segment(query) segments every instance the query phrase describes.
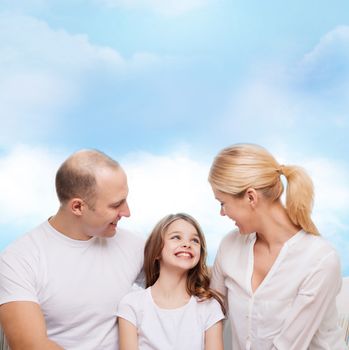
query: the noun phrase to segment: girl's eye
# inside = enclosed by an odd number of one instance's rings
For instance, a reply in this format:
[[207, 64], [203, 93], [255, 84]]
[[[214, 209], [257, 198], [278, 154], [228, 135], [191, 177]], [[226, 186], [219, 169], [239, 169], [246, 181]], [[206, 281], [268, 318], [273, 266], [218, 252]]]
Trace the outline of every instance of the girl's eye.
[[179, 235], [175, 235], [170, 238], [172, 239], [180, 239]]
[[195, 238], [191, 240], [193, 241], [193, 242], [197, 244], [200, 244], [200, 240], [197, 238]]

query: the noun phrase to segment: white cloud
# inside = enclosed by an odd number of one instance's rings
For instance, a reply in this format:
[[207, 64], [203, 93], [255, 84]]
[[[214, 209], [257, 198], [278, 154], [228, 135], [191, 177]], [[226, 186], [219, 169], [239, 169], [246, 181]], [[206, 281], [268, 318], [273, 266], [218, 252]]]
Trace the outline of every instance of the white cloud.
[[[335, 133], [344, 140], [349, 123], [349, 26], [340, 26], [329, 32], [320, 39], [318, 44], [298, 61], [290, 65], [274, 62], [267, 64], [255, 64], [246, 78], [232, 93], [229, 104], [220, 123], [222, 133], [242, 139], [255, 140], [267, 145], [272, 144], [283, 145], [297, 141], [306, 143], [310, 136], [313, 141], [317, 133], [319, 138], [325, 137], [327, 133]], [[328, 139], [334, 143], [332, 135]]]
[[325, 91], [329, 94], [336, 95], [338, 99], [349, 99], [349, 94], [348, 90], [349, 84], [349, 26], [339, 26], [324, 35], [316, 46], [305, 55], [297, 68], [298, 80], [306, 87], [310, 87], [317, 92], [321, 91]]
[[174, 16], [198, 9], [204, 6], [208, 3], [208, 0], [95, 0], [107, 6], [112, 7], [117, 7], [133, 9], [139, 9], [146, 10], [148, 9], [157, 13], [168, 16]]
[[[127, 172], [130, 190], [129, 199], [132, 214], [130, 218], [122, 220], [121, 225], [135, 230], [144, 236], [148, 235], [153, 226], [165, 215], [176, 212], [186, 212], [194, 216], [201, 224], [205, 232], [212, 259], [221, 237], [232, 228], [232, 222], [226, 218], [220, 217], [218, 204], [214, 198], [207, 180], [209, 164], [203, 164], [192, 159], [186, 155], [176, 154], [165, 156], [157, 156], [141, 153], [141, 154], [125, 156], [122, 163]], [[61, 154], [46, 150], [24, 146], [18, 146], [0, 159], [0, 209], [2, 213], [0, 227], [11, 225], [16, 230], [25, 227], [26, 231], [56, 212], [58, 206], [54, 186], [54, 178], [56, 170], [65, 157]]]
[[349, 229], [349, 224], [347, 217], [349, 198], [349, 180], [347, 175], [349, 172], [348, 166], [332, 160], [321, 158], [316, 159], [310, 159], [304, 162], [307, 166], [308, 171], [313, 180], [315, 189], [314, 213], [315, 221], [325, 236], [329, 236], [334, 234], [337, 232], [347, 230]]
[[54, 177], [56, 169], [62, 158], [56, 153], [38, 148], [32, 148], [25, 146], [18, 146], [6, 154], [1, 156], [0, 161], [0, 206], [1, 216], [0, 225], [11, 225], [16, 228], [25, 225], [35, 225], [47, 218], [57, 206], [57, 201], [55, 197], [54, 182]]
[[[199, 221], [205, 232], [210, 252], [211, 263], [220, 239], [234, 227], [232, 221], [219, 215], [219, 206], [212, 194], [207, 178], [210, 164], [195, 160], [185, 153], [176, 153], [160, 156], [144, 153], [140, 153], [126, 156], [120, 160], [128, 175], [129, 187], [129, 203], [131, 210], [131, 218], [121, 220], [121, 226], [134, 229], [146, 237], [157, 221], [167, 214], [183, 211], [192, 215]], [[1, 216], [0, 227], [12, 225], [15, 229], [24, 225], [29, 229], [56, 212], [58, 204], [54, 189], [54, 176], [59, 164], [66, 158], [61, 153], [35, 148], [20, 146], [0, 158], [0, 206]], [[349, 227], [346, 212], [349, 199], [348, 180], [345, 175], [347, 171], [344, 165], [326, 159], [315, 159], [296, 162], [301, 165], [307, 163], [307, 168], [314, 180], [316, 195], [316, 204], [314, 212], [314, 219], [325, 236], [335, 243], [345, 239], [338, 234]]]
[[26, 68], [46, 70], [55, 70], [63, 73], [72, 72], [80, 72], [91, 68], [95, 65], [106, 65], [118, 67], [125, 62], [118, 52], [109, 47], [93, 45], [86, 35], [78, 34], [73, 35], [61, 29], [57, 30], [53, 29], [45, 22], [29, 16], [12, 15], [8, 13], [3, 13], [0, 17], [0, 58], [3, 64], [6, 64], [6, 71], [12, 67], [19, 68]]
[[[259, 68], [238, 92], [234, 95], [228, 111], [228, 116], [223, 124], [227, 132], [233, 132], [239, 135], [247, 135], [249, 139], [255, 139], [262, 140], [265, 133], [264, 144], [280, 153], [287, 164], [291, 155], [295, 164], [305, 164], [314, 181], [316, 194], [314, 210], [314, 220], [325, 235], [332, 236], [349, 228], [347, 217], [347, 204], [349, 200], [349, 181], [347, 177], [348, 169], [347, 163], [319, 157], [319, 150], [307, 151], [314, 154], [312, 159], [294, 158], [295, 153], [302, 154], [303, 141], [314, 134], [324, 135], [323, 144], [345, 134], [348, 126], [349, 72], [349, 26], [340, 26], [330, 31], [320, 39], [318, 44], [304, 56], [299, 65], [286, 68], [276, 64], [274, 69], [263, 66]], [[295, 145], [295, 140], [299, 140], [300, 144], [291, 150], [289, 145]], [[326, 91], [325, 96], [318, 90]], [[336, 136], [332, 135], [335, 131]]]
[[297, 104], [294, 103], [294, 99], [291, 94], [285, 92], [285, 87], [278, 84], [263, 75], [259, 77], [255, 77], [240, 88], [238, 92], [233, 97], [228, 112], [228, 119], [232, 119], [229, 126], [238, 133], [240, 130], [244, 132], [251, 127], [252, 120], [256, 130], [260, 131], [259, 125], [262, 128], [268, 128], [269, 126], [280, 129], [287, 129], [293, 127], [296, 121], [295, 117], [297, 114]]
[[209, 169], [209, 165], [194, 160], [184, 154], [175, 154], [164, 156], [157, 156], [150, 154], [140, 154], [124, 159], [123, 164], [128, 174], [130, 191], [129, 200], [132, 214], [125, 224], [136, 229], [144, 234], [148, 234], [155, 224], [164, 216], [170, 213], [187, 212], [198, 220], [205, 232], [209, 248], [211, 252], [215, 251], [222, 236], [233, 228], [233, 223], [226, 218], [220, 217], [219, 213], [220, 207], [214, 198], [207, 179]]
[[[336, 58], [344, 61], [348, 66], [349, 52], [349, 26], [339, 26], [325, 34], [320, 40], [318, 44], [308, 53], [304, 57], [302, 63], [305, 65], [317, 65], [322, 62], [326, 59], [331, 59]], [[335, 65], [339, 63], [335, 61], [331, 63]]]
[[[45, 22], [29, 16], [1, 13], [0, 18], [0, 103], [1, 107], [0, 118], [1, 122], [0, 137], [0, 145], [13, 145], [13, 141], [26, 143], [27, 137], [35, 137], [55, 129], [56, 120], [63, 115], [65, 110], [82, 98], [84, 86], [89, 84], [89, 74], [95, 75], [96, 70], [101, 78], [115, 74], [115, 79], [121, 74], [127, 74], [131, 72], [137, 72], [161, 64], [161, 58], [153, 54], [144, 52], [136, 53], [128, 60], [124, 59], [117, 51], [109, 47], [92, 44], [87, 36], [79, 34], [74, 35], [62, 30], [53, 29]], [[40, 128], [28, 128], [28, 125], [36, 125], [40, 122]]]
[[[56, 119], [63, 109], [79, 99], [79, 93], [82, 83], [81, 76], [94, 66], [119, 66], [124, 63], [119, 54], [110, 48], [93, 46], [84, 35], [72, 35], [62, 30], [53, 30], [44, 22], [28, 16], [22, 16], [3, 13], [0, 17], [0, 83], [1, 127], [0, 134], [1, 144], [6, 145], [18, 142], [29, 135], [34, 137], [54, 128]], [[28, 128], [29, 125], [37, 125], [41, 127]]]

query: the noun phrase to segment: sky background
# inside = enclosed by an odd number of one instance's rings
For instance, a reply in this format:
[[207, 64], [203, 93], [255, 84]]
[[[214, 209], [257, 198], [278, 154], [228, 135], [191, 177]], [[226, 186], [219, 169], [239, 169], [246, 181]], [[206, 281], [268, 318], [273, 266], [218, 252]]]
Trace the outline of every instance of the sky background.
[[349, 1], [321, 1], [189, 0], [0, 0], [0, 250], [17, 237], [54, 214], [58, 206], [54, 188], [54, 174], [61, 162], [73, 152], [82, 148], [97, 148], [117, 159], [125, 169], [129, 177], [131, 218], [122, 220], [122, 226], [135, 230], [145, 237], [160, 218], [170, 212], [185, 211], [196, 217], [204, 229], [209, 246], [209, 264], [213, 261], [219, 241], [234, 225], [229, 219], [219, 216], [219, 203], [215, 201], [207, 180], [208, 171], [213, 158], [223, 147], [240, 142], [257, 143], [267, 148], [282, 164], [297, 164], [303, 166], [313, 178], [315, 187], [314, 219], [323, 235], [332, 242], [341, 256], [343, 275], [349, 275], [349, 140]]

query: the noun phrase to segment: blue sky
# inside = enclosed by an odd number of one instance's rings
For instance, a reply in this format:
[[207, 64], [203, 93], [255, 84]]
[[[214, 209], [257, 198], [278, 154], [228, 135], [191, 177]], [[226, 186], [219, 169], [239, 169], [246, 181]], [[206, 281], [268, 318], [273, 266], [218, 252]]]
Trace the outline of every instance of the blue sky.
[[282, 163], [302, 165], [314, 179], [315, 193], [314, 218], [324, 236], [334, 244], [342, 257], [343, 274], [349, 275], [349, 179], [348, 175], [349, 87], [349, 3], [345, 1], [284, 1], [178, 0], [60, 0], [2, 0], [0, 7], [0, 208], [0, 249], [17, 237], [55, 212], [57, 205], [54, 190], [54, 176], [56, 168], [72, 152], [81, 148], [98, 148], [118, 159], [129, 174], [131, 217], [122, 224], [146, 236], [156, 221], [169, 212], [186, 211], [194, 215], [202, 224], [209, 244], [209, 261], [212, 262], [219, 240], [234, 226], [227, 219], [219, 216], [219, 207], [210, 191], [206, 176], [213, 157], [221, 148], [237, 142], [250, 142], [265, 145]]

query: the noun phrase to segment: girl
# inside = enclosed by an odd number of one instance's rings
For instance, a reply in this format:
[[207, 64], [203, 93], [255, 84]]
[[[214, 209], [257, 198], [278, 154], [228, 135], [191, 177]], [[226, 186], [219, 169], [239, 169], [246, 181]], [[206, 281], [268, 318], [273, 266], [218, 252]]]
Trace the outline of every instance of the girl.
[[198, 223], [190, 215], [180, 213], [166, 216], [156, 225], [146, 243], [144, 253], [144, 268], [147, 289], [132, 292], [124, 297], [118, 306], [119, 340], [120, 350], [223, 350], [222, 330], [223, 308], [220, 296], [209, 288], [209, 279], [206, 264], [206, 245], [204, 236]]
[[[238, 144], [223, 150], [216, 157], [210, 169], [209, 180], [216, 198], [221, 203], [221, 215], [226, 215], [234, 221], [238, 229], [224, 237], [221, 244], [213, 267], [212, 286], [225, 295], [228, 303], [232, 335], [232, 349], [237, 350], [247, 349], [270, 350], [318, 350], [322, 349], [341, 350], [346, 349], [341, 331], [337, 324], [336, 296], [341, 288], [341, 275], [339, 258], [335, 250], [320, 235], [310, 216], [313, 197], [313, 186], [310, 178], [300, 167], [280, 165], [271, 154], [260, 146], [247, 144]], [[280, 198], [283, 192], [282, 175], [287, 182], [286, 206], [282, 204]]]

